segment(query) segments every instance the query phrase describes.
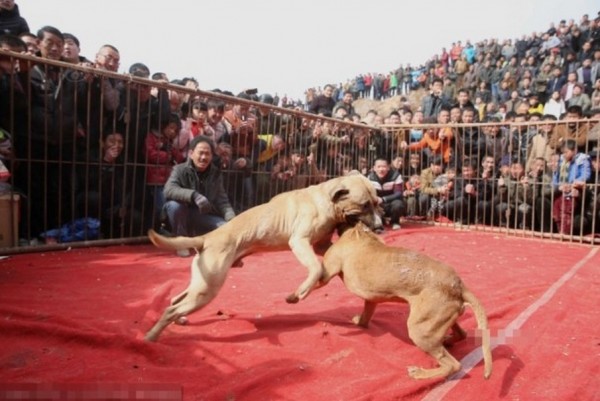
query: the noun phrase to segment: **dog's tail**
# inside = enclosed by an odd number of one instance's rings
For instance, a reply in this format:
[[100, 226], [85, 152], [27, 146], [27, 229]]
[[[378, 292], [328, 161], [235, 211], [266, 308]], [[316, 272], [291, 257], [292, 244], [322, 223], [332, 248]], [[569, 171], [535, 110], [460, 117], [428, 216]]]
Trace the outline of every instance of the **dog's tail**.
[[490, 331], [488, 327], [488, 320], [484, 308], [474, 294], [464, 287], [463, 292], [463, 300], [470, 305], [474, 313], [478, 326], [478, 328], [481, 334], [482, 344], [482, 351], [484, 363], [484, 378], [487, 379], [491, 376], [492, 370], [492, 360], [490, 338]]
[[152, 243], [156, 246], [160, 248], [174, 250], [179, 250], [184, 249], [195, 248], [199, 253], [202, 249], [204, 244], [204, 236], [188, 237], [181, 236], [175, 237], [169, 237], [163, 236], [154, 231], [151, 228], [148, 232], [148, 236]]

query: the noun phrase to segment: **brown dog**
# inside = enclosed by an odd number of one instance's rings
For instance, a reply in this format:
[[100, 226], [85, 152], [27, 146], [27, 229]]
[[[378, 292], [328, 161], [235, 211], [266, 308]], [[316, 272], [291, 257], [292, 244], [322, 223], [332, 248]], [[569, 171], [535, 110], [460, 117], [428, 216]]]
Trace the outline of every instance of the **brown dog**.
[[377, 199], [375, 190], [369, 180], [360, 175], [350, 175], [333, 179], [317, 185], [277, 195], [269, 202], [247, 210], [217, 229], [203, 236], [167, 238], [150, 230], [149, 237], [154, 244], [160, 248], [175, 249], [195, 248], [198, 252], [192, 263], [190, 284], [186, 290], [172, 299], [171, 306], [167, 307], [162, 316], [146, 335], [147, 340], [154, 341], [168, 324], [205, 306], [217, 295], [225, 280], [228, 270], [236, 260], [252, 252], [277, 250], [290, 248], [299, 261], [308, 269], [308, 276], [295, 291], [286, 298], [287, 302], [294, 303], [307, 296], [322, 276], [322, 266], [313, 248], [314, 244], [330, 238], [336, 226], [343, 223], [352, 224], [361, 221], [371, 228], [382, 224], [376, 210]]
[[[325, 272], [318, 286], [324, 285], [332, 278], [339, 274], [349, 291], [365, 300], [363, 312], [353, 318], [353, 323], [366, 328], [378, 303], [392, 301], [409, 303], [410, 311], [407, 323], [410, 339], [420, 348], [435, 358], [440, 366], [434, 369], [426, 369], [418, 367], [408, 367], [409, 375], [416, 379], [445, 377], [460, 370], [461, 364], [444, 348], [444, 341], [451, 343], [464, 339], [466, 334], [456, 321], [463, 312], [465, 302], [471, 305], [482, 336], [482, 347], [484, 359], [484, 377], [489, 379], [492, 369], [490, 338], [486, 314], [478, 299], [468, 290], [452, 268], [438, 261], [414, 251], [400, 248], [385, 246], [379, 237], [359, 222], [352, 228], [347, 229], [325, 254], [323, 263]], [[446, 337], [450, 328], [453, 333], [451, 337]]]

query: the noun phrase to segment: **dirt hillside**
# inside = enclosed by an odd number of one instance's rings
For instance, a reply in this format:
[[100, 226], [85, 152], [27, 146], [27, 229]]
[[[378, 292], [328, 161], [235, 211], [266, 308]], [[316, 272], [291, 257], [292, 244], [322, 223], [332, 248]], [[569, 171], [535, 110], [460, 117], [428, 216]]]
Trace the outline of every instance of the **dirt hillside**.
[[[377, 111], [380, 116], [387, 117], [393, 111], [401, 108], [405, 104], [400, 100], [402, 96], [393, 96], [393, 97], [380, 101], [369, 99], [358, 99], [353, 102], [354, 109], [360, 116], [364, 118], [369, 110], [373, 109]], [[417, 110], [421, 103], [422, 97], [426, 94], [425, 90], [422, 89], [410, 92], [408, 96], [408, 102], [413, 111]]]

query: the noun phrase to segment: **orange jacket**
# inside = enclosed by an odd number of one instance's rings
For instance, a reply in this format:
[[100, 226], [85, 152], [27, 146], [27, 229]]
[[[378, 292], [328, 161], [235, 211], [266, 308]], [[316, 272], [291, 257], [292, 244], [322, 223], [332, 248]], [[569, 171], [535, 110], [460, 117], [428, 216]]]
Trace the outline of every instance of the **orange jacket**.
[[408, 147], [409, 150], [419, 150], [427, 147], [435, 154], [440, 154], [446, 164], [449, 163], [452, 153], [452, 144], [453, 132], [451, 128], [441, 128], [439, 132], [445, 134], [444, 140], [439, 138], [439, 134], [432, 136], [429, 131], [425, 132], [421, 140], [418, 142], [411, 143]]

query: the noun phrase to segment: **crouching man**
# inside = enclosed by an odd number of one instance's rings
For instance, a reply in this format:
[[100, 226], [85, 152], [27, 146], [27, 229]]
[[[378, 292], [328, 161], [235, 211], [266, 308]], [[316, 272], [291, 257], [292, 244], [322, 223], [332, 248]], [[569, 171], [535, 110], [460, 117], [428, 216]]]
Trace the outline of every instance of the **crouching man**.
[[[236, 216], [225, 191], [221, 171], [212, 162], [215, 152], [214, 144], [211, 139], [205, 136], [197, 136], [191, 141], [187, 160], [175, 166], [164, 188], [165, 203], [164, 210], [173, 234], [177, 236], [195, 236], [210, 232]], [[178, 255], [184, 257], [189, 256], [189, 250], [179, 250]]]

